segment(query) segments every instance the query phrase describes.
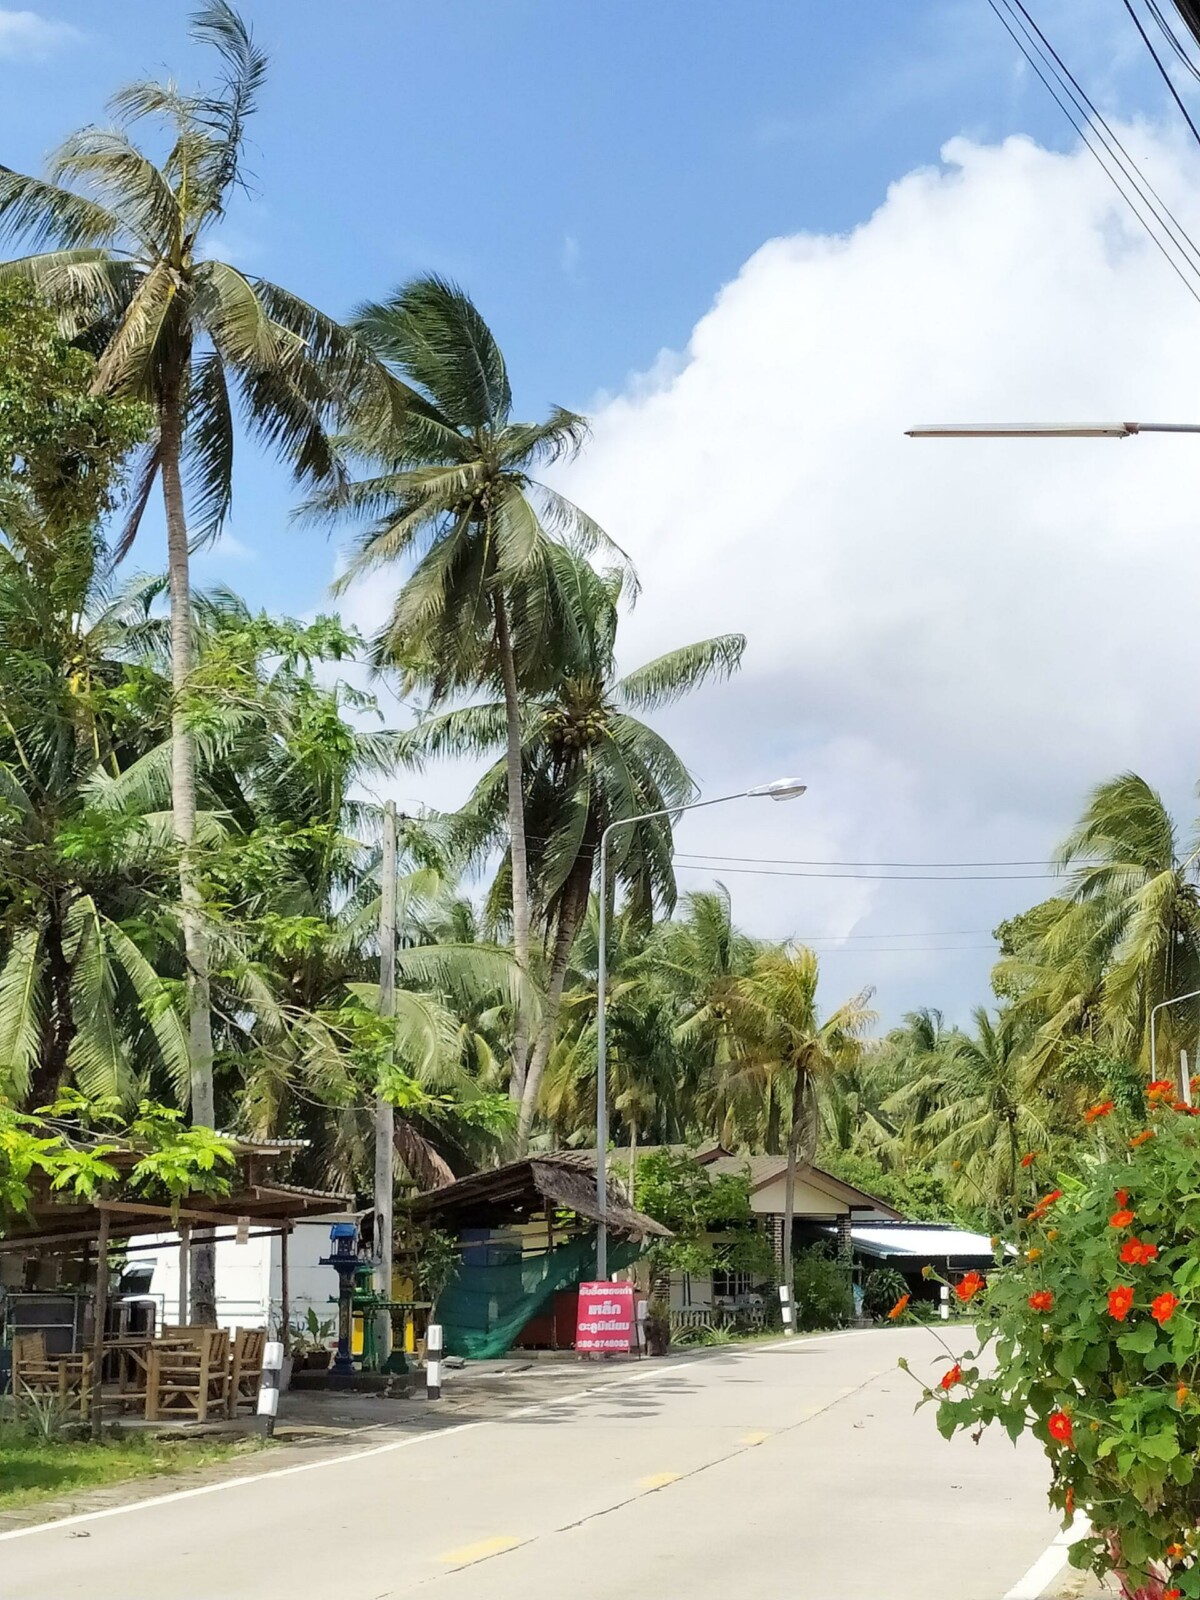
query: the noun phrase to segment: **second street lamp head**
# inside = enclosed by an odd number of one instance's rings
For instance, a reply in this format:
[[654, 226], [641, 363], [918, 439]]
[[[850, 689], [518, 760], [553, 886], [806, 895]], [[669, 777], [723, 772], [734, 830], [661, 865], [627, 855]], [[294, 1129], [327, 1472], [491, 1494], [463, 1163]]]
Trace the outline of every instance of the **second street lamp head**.
[[797, 798], [806, 792], [806, 785], [795, 778], [784, 778], [753, 788], [746, 792], [748, 797], [768, 797], [777, 802]]

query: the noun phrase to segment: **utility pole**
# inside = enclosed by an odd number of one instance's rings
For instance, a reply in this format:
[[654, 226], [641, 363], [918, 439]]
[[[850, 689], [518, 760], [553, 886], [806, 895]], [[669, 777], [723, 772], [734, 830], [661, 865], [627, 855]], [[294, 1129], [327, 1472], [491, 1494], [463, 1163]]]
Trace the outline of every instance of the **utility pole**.
[[[390, 1301], [392, 1293], [394, 1164], [394, 1107], [382, 1092], [377, 1092], [375, 1114], [374, 1204], [375, 1208], [375, 1288], [380, 1297]], [[394, 801], [385, 802], [381, 873], [379, 1014], [386, 1019], [395, 1017], [397, 815]], [[376, 1328], [377, 1357], [381, 1371], [391, 1352], [391, 1313], [383, 1309], [377, 1313]]]

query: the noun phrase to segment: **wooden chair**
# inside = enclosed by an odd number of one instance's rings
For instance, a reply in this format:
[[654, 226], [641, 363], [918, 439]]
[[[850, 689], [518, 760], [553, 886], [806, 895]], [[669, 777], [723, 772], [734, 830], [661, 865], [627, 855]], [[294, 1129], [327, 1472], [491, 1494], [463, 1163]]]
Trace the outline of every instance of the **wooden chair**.
[[64, 1413], [77, 1409], [84, 1420], [88, 1415], [90, 1397], [92, 1361], [89, 1353], [51, 1357], [47, 1355], [44, 1335], [41, 1331], [14, 1335], [12, 1347], [12, 1382], [14, 1398], [19, 1403], [23, 1397], [54, 1397]]
[[149, 1351], [145, 1419], [155, 1421], [181, 1416], [202, 1422], [207, 1420], [211, 1407], [223, 1412], [227, 1404], [229, 1380], [229, 1336], [227, 1331], [214, 1328], [187, 1329], [187, 1337], [155, 1340]]
[[243, 1410], [256, 1410], [266, 1338], [266, 1329], [235, 1329], [230, 1362], [230, 1377], [228, 1403], [228, 1416], [234, 1418]]

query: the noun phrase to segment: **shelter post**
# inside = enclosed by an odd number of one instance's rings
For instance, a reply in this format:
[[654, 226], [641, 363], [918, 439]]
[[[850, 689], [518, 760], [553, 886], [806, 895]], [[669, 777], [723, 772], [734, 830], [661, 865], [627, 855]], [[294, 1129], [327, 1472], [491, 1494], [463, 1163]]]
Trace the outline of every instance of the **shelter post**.
[[188, 1295], [190, 1264], [190, 1224], [181, 1221], [179, 1228], [179, 1283], [177, 1309], [178, 1325], [182, 1327], [187, 1325], [189, 1312]]
[[89, 1390], [89, 1402], [92, 1438], [100, 1439], [102, 1422], [102, 1392], [105, 1328], [107, 1316], [109, 1217], [108, 1209], [100, 1207], [96, 1252], [96, 1268], [94, 1306], [93, 1348]]
[[281, 1276], [281, 1323], [280, 1340], [285, 1358], [290, 1352], [290, 1298], [289, 1275], [289, 1247], [290, 1227], [285, 1227], [281, 1236], [281, 1252], [280, 1256]]

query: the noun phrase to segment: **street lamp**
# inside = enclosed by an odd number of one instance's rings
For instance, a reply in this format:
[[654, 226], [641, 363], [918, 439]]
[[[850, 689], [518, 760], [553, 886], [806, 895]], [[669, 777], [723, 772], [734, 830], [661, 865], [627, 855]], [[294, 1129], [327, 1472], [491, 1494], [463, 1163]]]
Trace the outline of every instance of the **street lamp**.
[[1111, 422], [967, 424], [927, 424], [914, 426], [904, 432], [908, 438], [1126, 438], [1142, 433], [1200, 433], [1200, 424], [1178, 423], [1140, 423], [1132, 421]]
[[617, 828], [633, 826], [643, 821], [749, 797], [766, 798], [779, 802], [798, 797], [806, 791], [806, 785], [793, 778], [785, 778], [733, 794], [655, 810], [612, 822], [602, 831], [599, 855], [599, 927], [597, 1049], [597, 1152], [596, 1156], [598, 1219], [596, 1270], [597, 1281], [607, 1280], [607, 1155], [608, 1133], [606, 1032], [607, 967], [607, 849], [609, 837]]
[[[1155, 1017], [1160, 1010], [1187, 1000], [1200, 997], [1200, 989], [1159, 1003], [1152, 1008], [1149, 1019], [1151, 1056], [1151, 1081], [1157, 1081]], [[1189, 1076], [1185, 1069], [1181, 1074], [1181, 1097], [1187, 1104], [1191, 1104], [1191, 1092]]]

